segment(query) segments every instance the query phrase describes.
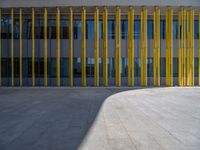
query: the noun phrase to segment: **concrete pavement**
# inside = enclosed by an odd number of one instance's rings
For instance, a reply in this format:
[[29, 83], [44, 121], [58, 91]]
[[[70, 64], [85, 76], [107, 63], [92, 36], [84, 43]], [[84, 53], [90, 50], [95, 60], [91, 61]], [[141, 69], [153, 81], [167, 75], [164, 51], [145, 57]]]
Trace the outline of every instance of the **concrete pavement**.
[[0, 150], [73, 150], [77, 149], [84, 150], [163, 150], [182, 150], [186, 149], [193, 150], [200, 150], [200, 88], [196, 87], [190, 88], [150, 88], [146, 89], [126, 88], [44, 88], [35, 87], [37, 88], [0, 88]]

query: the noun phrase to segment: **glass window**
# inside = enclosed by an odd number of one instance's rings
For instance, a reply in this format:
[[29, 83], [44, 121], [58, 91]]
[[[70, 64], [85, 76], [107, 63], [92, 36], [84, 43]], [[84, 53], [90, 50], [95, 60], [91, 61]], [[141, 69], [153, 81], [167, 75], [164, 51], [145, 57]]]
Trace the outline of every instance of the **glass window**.
[[115, 21], [113, 20], [108, 20], [108, 39], [115, 39]]
[[198, 20], [195, 20], [194, 23], [194, 39], [198, 39], [199, 37], [199, 27]]
[[122, 56], [121, 63], [121, 77], [127, 77], [128, 75], [128, 59], [123, 57]]
[[60, 69], [61, 73], [60, 71], [61, 75], [61, 78], [65, 78], [68, 77], [69, 73], [68, 74], [69, 63], [69, 59], [67, 58], [61, 58], [61, 62], [60, 67], [61, 71]]
[[121, 39], [127, 39], [128, 33], [128, 24], [127, 20], [121, 20]]
[[44, 39], [44, 21], [40, 19], [39, 22], [40, 22], [39, 29], [39, 39]]
[[153, 39], [153, 21], [152, 20], [148, 20], [147, 25], [147, 35], [148, 39]]
[[194, 76], [197, 77], [198, 77], [199, 73], [198, 68], [199, 70], [199, 63], [198, 62], [199, 58], [194, 58]]
[[110, 78], [115, 77], [115, 58], [108, 58], [108, 75]]
[[14, 77], [19, 77], [19, 58], [14, 58]]
[[173, 39], [178, 39], [178, 21], [177, 20], [173, 20]]
[[68, 20], [66, 20], [62, 19], [60, 25], [61, 34], [60, 32], [61, 39], [69, 39], [69, 24]]
[[140, 58], [135, 58], [134, 61], [134, 76], [136, 77], [140, 77]]
[[8, 78], [9, 76], [10, 78], [11, 67], [8, 66], [10, 66], [9, 63], [10, 65], [9, 61], [10, 62], [9, 58], [2, 58], [2, 77]]
[[103, 39], [103, 25], [102, 21], [99, 21], [99, 39]]
[[161, 77], [165, 77], [166, 75], [166, 59], [167, 58], [164, 57], [160, 58], [160, 65]]
[[73, 65], [74, 69], [73, 67], [74, 71], [73, 69], [74, 77], [81, 77], [81, 59], [79, 56], [78, 58], [74, 58], [73, 61]]
[[147, 61], [147, 71], [148, 69], [147, 73], [147, 77], [153, 77], [153, 58], [148, 58]]
[[92, 20], [87, 20], [86, 23], [86, 39], [94, 39], [94, 21]]
[[9, 38], [8, 34], [9, 28], [9, 19], [6, 15], [6, 17], [2, 17], [1, 22], [1, 38], [4, 39], [8, 39]]
[[29, 20], [25, 19], [25, 15], [22, 20], [22, 37], [23, 39], [27, 39], [28, 37], [27, 33], [29, 32], [27, 32], [28, 26], [28, 21]]
[[173, 58], [173, 77], [178, 77], [178, 58]]
[[[19, 19], [14, 19], [14, 39], [19, 39], [19, 31], [20, 33], [19, 24]], [[24, 25], [23, 24], [23, 26], [24, 26]]]
[[[48, 36], [50, 39], [56, 39], [56, 20], [54, 19], [50, 19], [52, 20], [48, 20], [49, 29], [49, 33], [50, 37]], [[47, 31], [47, 33], [48, 33], [48, 32]]]
[[28, 77], [32, 77], [32, 58], [28, 58]]
[[36, 17], [35, 22], [35, 38], [38, 39], [39, 39], [39, 34], [40, 30], [39, 32], [40, 25], [40, 21], [39, 18]]
[[140, 39], [140, 20], [135, 20], [134, 23], [134, 39]]
[[74, 37], [74, 39], [81, 39], [81, 35], [82, 29], [81, 28], [82, 24], [81, 26], [81, 21], [79, 20], [75, 20], [74, 23], [74, 28], [73, 26], [74, 33], [73, 31]]
[[94, 58], [86, 58], [86, 76], [89, 77], [94, 77]]
[[166, 21], [165, 20], [161, 20], [160, 25], [160, 37], [161, 39], [165, 39], [167, 37], [165, 36], [166, 30]]

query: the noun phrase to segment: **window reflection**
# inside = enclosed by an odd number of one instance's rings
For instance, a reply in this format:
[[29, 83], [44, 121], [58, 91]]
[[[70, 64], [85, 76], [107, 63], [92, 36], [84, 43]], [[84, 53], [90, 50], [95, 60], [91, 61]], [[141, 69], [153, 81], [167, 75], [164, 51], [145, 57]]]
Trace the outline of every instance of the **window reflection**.
[[115, 20], [108, 20], [108, 39], [115, 39]]
[[140, 39], [140, 20], [135, 20], [134, 23], [134, 38], [136, 39]]

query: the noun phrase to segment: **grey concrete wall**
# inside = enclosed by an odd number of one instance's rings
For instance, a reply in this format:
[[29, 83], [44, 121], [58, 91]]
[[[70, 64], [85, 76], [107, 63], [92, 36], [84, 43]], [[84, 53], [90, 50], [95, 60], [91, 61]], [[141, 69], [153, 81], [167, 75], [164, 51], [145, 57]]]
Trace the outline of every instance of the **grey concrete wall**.
[[175, 6], [200, 6], [200, 1], [198, 0], [0, 0], [0, 6], [5, 8], [6, 7], [45, 7], [64, 6], [107, 6], [114, 6], [118, 5], [123, 6], [127, 6], [131, 5], [136, 6], [145, 6], [143, 5], [149, 6], [153, 6], [157, 5], [162, 6], [170, 6], [168, 5]]

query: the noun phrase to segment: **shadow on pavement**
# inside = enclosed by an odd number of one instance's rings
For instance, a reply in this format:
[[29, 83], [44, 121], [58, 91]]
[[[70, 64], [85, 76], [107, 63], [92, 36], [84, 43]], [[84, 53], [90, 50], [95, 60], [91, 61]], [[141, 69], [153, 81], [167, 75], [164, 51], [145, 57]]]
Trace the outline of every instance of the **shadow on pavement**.
[[32, 150], [30, 149], [39, 150], [77, 150], [93, 123], [105, 99], [114, 94], [124, 91], [137, 89], [139, 88], [89, 88], [84, 88], [2, 88], [0, 92], [0, 150]]

